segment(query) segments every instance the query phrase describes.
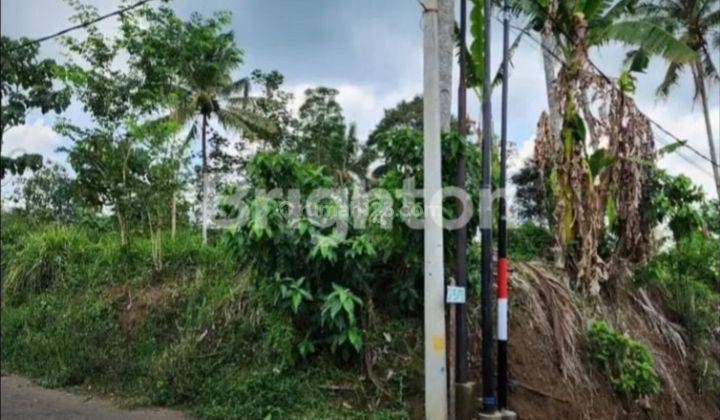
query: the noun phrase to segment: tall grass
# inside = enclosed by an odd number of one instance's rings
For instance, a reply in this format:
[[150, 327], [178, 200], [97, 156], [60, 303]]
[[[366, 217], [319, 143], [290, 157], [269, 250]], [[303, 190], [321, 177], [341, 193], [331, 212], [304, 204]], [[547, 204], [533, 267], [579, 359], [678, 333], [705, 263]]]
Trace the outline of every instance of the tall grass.
[[[202, 246], [200, 236], [193, 232], [178, 232], [176, 241], [164, 234], [161, 241], [163, 265], [159, 271], [153, 262], [150, 238], [132, 237], [127, 247], [120, 247], [116, 235], [75, 227], [52, 225], [36, 226], [26, 231], [16, 225], [19, 236], [10, 238], [3, 229], [3, 260], [8, 272], [2, 309], [2, 357], [4, 370], [32, 377], [49, 386], [86, 385], [125, 396], [131, 403], [182, 406], [190, 409], [201, 418], [237, 418], [258, 419], [284, 417], [311, 418], [360, 418], [370, 416], [359, 409], [345, 409], [335, 396], [319, 391], [326, 383], [363, 375], [359, 368], [351, 367], [349, 372], [323, 360], [312, 363], [299, 357], [297, 345], [303, 338], [295, 329], [288, 314], [275, 308], [265, 294], [253, 292], [249, 271], [234, 264], [219, 247]], [[404, 414], [379, 408], [375, 414], [381, 418], [404, 418]]]
[[32, 233], [24, 237], [23, 241], [17, 245], [7, 269], [5, 280], [5, 295], [11, 298], [18, 298], [22, 299], [45, 290], [65, 283], [70, 275], [69, 271], [82, 266], [81, 261], [87, 257], [92, 244], [84, 233], [75, 229], [59, 226], [52, 226], [42, 231]]

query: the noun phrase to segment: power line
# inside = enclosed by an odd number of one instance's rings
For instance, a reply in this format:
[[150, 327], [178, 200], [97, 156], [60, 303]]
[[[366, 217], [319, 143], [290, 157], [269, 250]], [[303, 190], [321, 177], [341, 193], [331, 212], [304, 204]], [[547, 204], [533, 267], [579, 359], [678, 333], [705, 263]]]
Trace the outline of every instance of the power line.
[[[713, 174], [706, 168], [700, 165], [698, 162], [687, 155], [681, 150], [677, 150], [674, 154], [676, 155], [692, 166], [696, 169], [709, 177], [713, 178]], [[658, 135], [655, 139], [664, 146], [669, 146], [677, 143], [674, 141], [671, 142], [666, 140], [659, 136]], [[660, 160], [661, 159], [665, 156], [661, 156]]]
[[[711, 159], [701, 153], [691, 146], [687, 144], [687, 141], [680, 139], [641, 111], [637, 110], [664, 134], [670, 137], [675, 142], [679, 142], [701, 158], [707, 161], [712, 165], [714, 165]], [[564, 60], [558, 56], [555, 52], [547, 48], [543, 43], [538, 40], [525, 28], [510, 24], [510, 27], [524, 34], [538, 45], [541, 49], [546, 51], [557, 61], [561, 64], [566, 64]], [[682, 159], [706, 175], [713, 177], [713, 175], [705, 168], [700, 165], [689, 157], [678, 150], [677, 155]], [[615, 87], [611, 80], [605, 75], [591, 62], [598, 72], [607, 80], [611, 83], [611, 86]], [[655, 138], [661, 143], [666, 146], [672, 144], [659, 137]], [[495, 19], [500, 22], [500, 20], [496, 15]]]
[[[684, 148], [685, 147], [702, 159], [706, 161], [713, 167], [720, 168], [720, 165], [716, 163], [710, 158], [692, 146], [685, 140], [681, 139], [645, 113], [638, 109], [639, 112], [654, 126], [659, 130], [676, 141], [682, 143]], [[531, 32], [527, 29], [510, 24], [510, 27], [523, 33], [547, 52], [557, 61], [563, 65], [568, 65], [565, 61], [541, 42], [535, 38]], [[599, 75], [609, 83], [612, 89], [616, 90], [624, 97], [625, 93], [617, 87], [610, 77], [606, 75], [588, 56], [587, 61]], [[495, 21], [501, 22], [501, 20], [495, 15]], [[568, 34], [563, 33], [567, 38]]]
[[133, 4], [90, 20], [62, 30], [53, 34], [45, 36], [32, 40], [27, 41], [7, 49], [9, 51], [13, 51], [17, 49], [24, 48], [33, 44], [38, 44], [58, 37], [75, 30], [85, 28], [108, 18], [122, 14], [151, 2], [152, 0], [142, 0]]

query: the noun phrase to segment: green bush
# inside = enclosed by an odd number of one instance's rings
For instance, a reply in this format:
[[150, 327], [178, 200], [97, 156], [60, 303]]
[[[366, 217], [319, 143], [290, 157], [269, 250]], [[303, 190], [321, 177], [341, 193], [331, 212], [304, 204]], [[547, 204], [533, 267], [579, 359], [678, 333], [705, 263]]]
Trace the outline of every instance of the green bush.
[[[296, 327], [306, 335], [300, 351], [305, 354], [319, 344], [334, 350], [361, 349], [362, 338], [359, 333], [361, 316], [356, 316], [353, 324], [342, 327], [322, 316], [324, 297], [337, 293], [336, 285], [362, 301], [373, 300], [377, 308], [384, 308], [393, 315], [418, 314], [422, 300], [422, 231], [412, 229], [405, 224], [405, 215], [400, 210], [403, 206], [403, 195], [395, 192], [403, 188], [403, 180], [413, 177], [421, 188], [422, 172], [422, 135], [413, 129], [402, 128], [381, 135], [372, 146], [376, 154], [384, 157], [385, 163], [380, 177], [373, 186], [387, 190], [395, 210], [390, 227], [382, 225], [391, 216], [383, 212], [379, 197], [369, 197], [367, 224], [359, 230], [352, 219], [347, 233], [338, 233], [333, 226], [322, 228], [315, 225], [302, 212], [295, 221], [288, 214], [292, 204], [287, 198], [273, 199], [254, 194], [260, 190], [299, 188], [304, 200], [309, 193], [320, 188], [350, 188], [341, 177], [334, 176], [327, 168], [310, 163], [295, 155], [275, 152], [257, 153], [247, 164], [247, 183], [253, 190], [243, 198], [242, 209], [225, 203], [219, 208], [226, 216], [243, 218], [243, 223], [225, 233], [224, 243], [239, 265], [256, 269], [258, 282], [273, 289], [271, 302], [280, 303], [292, 314]], [[451, 134], [443, 136], [444, 168], [455, 167], [460, 150], [466, 152], [468, 163], [468, 184], [470, 189], [479, 189], [479, 151], [461, 136]], [[332, 215], [343, 209], [328, 202], [321, 205], [323, 214]], [[452, 218], [457, 209], [454, 202], [447, 200], [445, 208], [446, 217]], [[454, 173], [450, 170], [442, 174], [445, 185], [454, 185]], [[448, 254], [454, 252], [453, 232], [446, 232]], [[472, 218], [468, 230], [473, 231], [479, 219]], [[248, 217], [263, 209], [265, 216], [261, 218]], [[414, 204], [418, 210], [423, 208], [420, 200]], [[229, 187], [227, 194], [235, 193]]]
[[671, 248], [655, 257], [644, 267], [636, 272], [633, 279], [636, 285], [645, 286], [657, 289], [664, 295], [667, 307], [687, 330], [691, 340], [697, 345], [712, 339], [712, 334], [720, 325], [720, 318], [717, 313], [720, 302], [720, 274], [715, 263], [718, 253], [718, 241], [698, 233], [692, 233], [678, 240]]
[[660, 382], [657, 374], [654, 369], [654, 362], [651, 354], [646, 345], [623, 334], [619, 333], [602, 320], [593, 320], [588, 333], [588, 339], [590, 347], [592, 360], [607, 374], [613, 386], [616, 391], [636, 398], [646, 396], [658, 394], [661, 390]]
[[553, 244], [553, 238], [551, 233], [545, 228], [530, 222], [526, 222], [515, 227], [508, 228], [508, 251], [512, 259], [517, 260], [528, 260], [539, 259], [548, 254], [548, 251]]

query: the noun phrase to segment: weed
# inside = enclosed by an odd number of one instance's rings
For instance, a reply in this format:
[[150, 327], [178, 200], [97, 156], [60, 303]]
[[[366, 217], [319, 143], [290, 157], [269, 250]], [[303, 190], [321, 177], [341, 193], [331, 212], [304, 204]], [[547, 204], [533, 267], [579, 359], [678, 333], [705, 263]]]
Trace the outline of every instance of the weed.
[[593, 361], [608, 375], [616, 391], [636, 398], [646, 396], [658, 394], [661, 390], [659, 378], [654, 369], [654, 361], [646, 345], [625, 335], [619, 333], [602, 320], [594, 320], [591, 324], [588, 333], [588, 337]]

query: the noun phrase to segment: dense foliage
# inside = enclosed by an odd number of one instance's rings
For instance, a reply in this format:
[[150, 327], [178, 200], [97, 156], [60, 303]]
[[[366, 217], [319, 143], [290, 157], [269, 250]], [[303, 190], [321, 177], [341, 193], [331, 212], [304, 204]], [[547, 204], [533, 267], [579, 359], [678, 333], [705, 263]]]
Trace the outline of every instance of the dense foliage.
[[602, 320], [595, 320], [591, 323], [588, 333], [588, 339], [593, 360], [609, 377], [615, 390], [635, 398], [657, 394], [660, 392], [660, 380], [654, 369], [652, 356], [646, 345], [625, 335], [618, 332]]
[[[145, 5], [121, 15], [119, 30], [108, 36], [94, 24], [61, 40], [66, 63], [38, 59], [38, 45], [2, 37], [3, 130], [24, 123], [29, 111], [62, 113], [74, 99], [88, 118], [56, 120], [54, 129], [66, 139], [67, 165], [44, 164], [42, 155], [2, 156], [2, 170], [20, 176], [12, 210], [3, 204], [2, 245], [3, 369], [37, 378], [52, 386], [86, 384], [133, 398], [137, 403], [187, 406], [205, 418], [406, 418], [410, 399], [420, 395], [423, 270], [423, 97], [416, 96], [388, 110], [366, 139], [359, 138], [354, 124], [345, 117], [336, 88], [311, 86], [296, 105], [279, 71], [255, 70], [240, 78], [245, 53], [235, 40], [229, 12], [180, 18], [171, 7]], [[637, 22], [635, 2], [559, 2], [517, 1], [515, 11], [529, 18], [531, 28], [556, 43], [565, 62], [547, 92], [563, 103], [540, 117], [535, 154], [511, 179], [517, 188], [513, 207], [520, 221], [508, 228], [510, 261], [534, 270], [551, 257], [564, 264], [574, 291], [562, 289], [571, 299], [593, 296], [592, 303], [602, 305], [601, 280], [622, 287], [631, 268], [633, 285], [655, 296], [691, 345], [700, 389], [720, 389], [720, 369], [714, 335], [720, 326], [720, 268], [714, 263], [719, 254], [720, 212], [689, 178], [659, 171], [651, 126], [632, 100], [636, 74], [646, 67], [652, 54], [661, 55], [670, 63], [661, 91], [666, 94], [683, 66], [690, 65], [701, 97], [705, 78], [715, 80], [718, 74], [703, 47], [719, 21], [707, 2], [671, 2], [661, 8], [639, 7], [646, 19]], [[632, 399], [659, 394], [661, 386], [648, 346], [597, 320], [587, 333], [591, 358], [608, 377], [616, 391]], [[480, 151], [470, 135], [442, 133], [442, 186], [454, 186], [460, 155], [465, 159], [472, 212], [468, 224], [469, 300], [474, 303], [480, 292], [480, 246], [476, 237], [479, 221]], [[635, 46], [618, 80], [607, 80], [590, 71], [589, 52], [613, 39]], [[482, 1], [471, 2], [468, 86], [480, 94], [484, 51]], [[96, 8], [72, 0], [76, 23], [99, 18]], [[446, 279], [457, 247], [451, 227], [445, 226]], [[698, 18], [702, 28], [687, 27], [668, 14], [670, 8]], [[442, 213], [447, 220], [458, 217], [455, 198], [444, 198]], [[495, 149], [491, 158], [492, 188], [498, 190], [499, 160]], [[563, 280], [538, 295], [553, 304]], [[553, 313], [556, 337], [569, 315]], [[532, 281], [519, 281], [517, 288], [535, 287]], [[372, 371], [375, 365], [384, 367], [380, 378]]]
[[[248, 271], [240, 271], [222, 248], [203, 246], [196, 232], [181, 230], [174, 241], [167, 236], [163, 242], [164, 266], [159, 271], [151, 260], [152, 241], [138, 237], [122, 248], [110, 232], [103, 234], [84, 228], [31, 224], [24, 217], [6, 214], [3, 218], [3, 270], [7, 273], [2, 310], [3, 369], [39, 379], [45, 385], [54, 387], [83, 384], [107, 392], [121, 392], [135, 404], [189, 405], [201, 418], [263, 418], [279, 416], [326, 418], [341, 415], [361, 419], [365, 414], [361, 405], [354, 409], [338, 408], [341, 400], [321, 390], [329, 380], [342, 382], [360, 375], [355, 369], [338, 369], [323, 359], [302, 360], [298, 351], [304, 335], [290, 321], [291, 314], [275, 304], [280, 295], [255, 289]], [[355, 321], [346, 299], [354, 299], [339, 287], [324, 300], [322, 316], [331, 331], [339, 331]], [[371, 410], [384, 418], [403, 417], [393, 402]], [[356, 395], [361, 401], [377, 394], [372, 385], [359, 384]], [[404, 330], [384, 330], [399, 341]]]

